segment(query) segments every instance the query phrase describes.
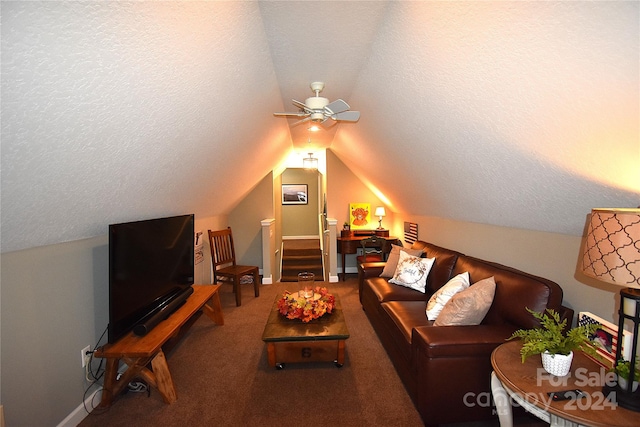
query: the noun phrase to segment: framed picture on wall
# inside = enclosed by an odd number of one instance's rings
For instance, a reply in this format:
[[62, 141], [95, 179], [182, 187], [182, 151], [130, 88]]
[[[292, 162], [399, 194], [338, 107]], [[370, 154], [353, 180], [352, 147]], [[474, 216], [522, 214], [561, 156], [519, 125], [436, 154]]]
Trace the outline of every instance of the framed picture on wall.
[[282, 184], [282, 205], [306, 205], [308, 202], [308, 189], [307, 184]]
[[375, 225], [370, 224], [371, 220], [371, 211], [369, 203], [350, 203], [349, 216], [350, 214], [350, 225], [351, 229], [370, 229], [375, 228]]

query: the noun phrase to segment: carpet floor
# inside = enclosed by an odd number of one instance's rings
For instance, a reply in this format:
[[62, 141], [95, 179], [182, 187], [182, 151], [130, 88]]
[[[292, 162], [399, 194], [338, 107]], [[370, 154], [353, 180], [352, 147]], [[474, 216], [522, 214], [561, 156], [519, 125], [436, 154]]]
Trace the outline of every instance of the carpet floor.
[[215, 325], [207, 316], [201, 316], [167, 357], [179, 400], [170, 405], [164, 404], [159, 394], [153, 389], [150, 394], [130, 392], [120, 396], [108, 410], [94, 410], [80, 423], [80, 427], [103, 426], [196, 426], [200, 425], [237, 426], [243, 425], [278, 426], [290, 424], [312, 424], [316, 426], [422, 426], [421, 420], [359, 304], [356, 278], [329, 285], [330, 291], [339, 295], [350, 334], [346, 344], [346, 359], [343, 368], [338, 368], [331, 363], [288, 364], [282, 371], [268, 366], [265, 343], [261, 340], [263, 329], [276, 296], [291, 287], [294, 283], [278, 283], [262, 286], [260, 297], [253, 297], [251, 286], [243, 286], [242, 306], [236, 307], [231, 286], [223, 285], [220, 292], [225, 321], [223, 326]]
[[[328, 289], [339, 296], [351, 337], [346, 342], [345, 366], [338, 368], [331, 363], [288, 364], [282, 371], [271, 367], [267, 363], [266, 346], [262, 340], [263, 329], [275, 298], [287, 289], [294, 290], [295, 283], [279, 283], [261, 286], [259, 298], [254, 297], [252, 285], [241, 286], [243, 292], [242, 305], [236, 308], [232, 285], [223, 285], [220, 290], [225, 324], [219, 327], [204, 315], [199, 318], [167, 356], [178, 399], [174, 404], [166, 405], [157, 391], [122, 394], [108, 410], [95, 409], [80, 423], [79, 427], [110, 426], [250, 426], [277, 427], [288, 425], [341, 426], [423, 426], [422, 421], [387, 356], [359, 303], [356, 275], [347, 275], [347, 281], [329, 284]], [[498, 421], [451, 424], [446, 427], [498, 427]], [[526, 420], [514, 423], [523, 426], [540, 426], [540, 422]]]

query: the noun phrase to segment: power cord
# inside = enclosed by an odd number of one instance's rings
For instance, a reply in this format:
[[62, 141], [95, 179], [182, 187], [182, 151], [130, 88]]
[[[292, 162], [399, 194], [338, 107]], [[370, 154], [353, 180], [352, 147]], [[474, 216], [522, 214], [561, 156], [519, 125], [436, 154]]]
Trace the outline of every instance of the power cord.
[[[109, 327], [107, 326], [93, 349], [86, 353], [90, 356], [85, 366], [85, 379], [88, 384], [83, 395], [83, 404], [85, 411], [89, 414], [99, 415], [107, 411], [108, 408], [100, 412], [96, 412], [97, 407], [91, 402], [91, 408], [87, 408], [86, 401], [87, 395], [94, 385], [98, 383], [101, 387], [100, 390], [104, 390], [104, 383], [99, 382], [104, 378], [105, 370], [103, 367], [104, 359], [100, 359], [100, 362], [94, 372], [93, 368], [94, 354], [102, 341]], [[146, 392], [149, 398], [151, 391], [150, 387], [144, 380], [137, 378], [128, 383], [127, 387], [124, 389], [124, 393], [132, 392], [135, 393], [139, 393]], [[121, 379], [122, 373], [118, 373], [116, 379], [117, 380]]]
[[[99, 390], [104, 388], [100, 381], [104, 375], [104, 370], [103, 366], [104, 360], [102, 359], [94, 372], [93, 368], [94, 354], [105, 335], [108, 329], [109, 328], [105, 328], [94, 348], [86, 354], [90, 356], [85, 366], [85, 379], [88, 384], [83, 394], [83, 407], [88, 414], [92, 414], [97, 407], [92, 400], [90, 403], [90, 408], [87, 408], [87, 404], [86, 400], [87, 396], [95, 384], [99, 384], [100, 388]], [[104, 411], [100, 413], [106, 412]]]

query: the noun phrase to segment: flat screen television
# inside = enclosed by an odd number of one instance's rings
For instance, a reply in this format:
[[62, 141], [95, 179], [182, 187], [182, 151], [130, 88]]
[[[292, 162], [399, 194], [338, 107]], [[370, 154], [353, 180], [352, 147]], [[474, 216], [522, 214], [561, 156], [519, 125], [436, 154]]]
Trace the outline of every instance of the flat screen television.
[[132, 330], [137, 335], [143, 335], [178, 308], [193, 291], [191, 286], [194, 282], [194, 214], [108, 225], [109, 227], [109, 311], [108, 342], [113, 343]]

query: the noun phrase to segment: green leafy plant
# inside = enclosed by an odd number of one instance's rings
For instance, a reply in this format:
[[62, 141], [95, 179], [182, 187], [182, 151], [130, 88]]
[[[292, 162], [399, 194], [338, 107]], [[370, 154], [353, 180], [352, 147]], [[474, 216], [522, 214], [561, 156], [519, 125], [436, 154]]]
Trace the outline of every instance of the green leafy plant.
[[596, 323], [580, 326], [571, 329], [565, 333], [567, 319], [560, 321], [560, 315], [554, 310], [548, 309], [544, 312], [536, 312], [527, 308], [527, 311], [531, 313], [540, 323], [540, 327], [532, 329], [521, 329], [513, 333], [509, 340], [519, 338], [523, 340], [523, 345], [520, 351], [523, 363], [530, 356], [543, 353], [546, 351], [552, 354], [558, 354], [567, 355], [574, 350], [581, 350], [589, 354], [595, 354], [595, 346], [599, 344], [594, 342], [592, 338], [594, 334], [602, 325]]
[[[624, 379], [629, 380], [631, 364], [631, 362], [623, 359], [617, 362], [614, 368], [610, 369], [614, 372], [620, 377]], [[634, 375], [634, 381], [640, 381], [640, 364], [636, 363]]]

